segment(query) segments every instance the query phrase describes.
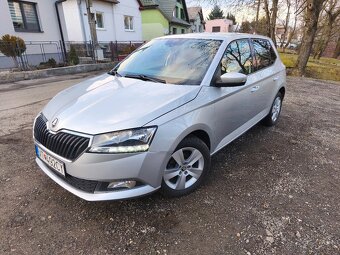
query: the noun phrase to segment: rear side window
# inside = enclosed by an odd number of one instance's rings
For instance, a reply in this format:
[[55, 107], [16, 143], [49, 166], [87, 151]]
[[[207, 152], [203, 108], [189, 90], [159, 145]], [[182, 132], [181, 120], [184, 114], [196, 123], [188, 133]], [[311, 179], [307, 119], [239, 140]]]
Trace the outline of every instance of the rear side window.
[[248, 40], [244, 40], [240, 39], [242, 40], [237, 40], [230, 43], [227, 48], [221, 61], [221, 76], [225, 73], [233, 72], [237, 72], [245, 74], [249, 74], [251, 73], [253, 68], [251, 51], [250, 47], [249, 42]]
[[254, 66], [255, 64], [255, 69], [258, 70], [265, 68], [273, 64], [277, 58], [276, 54], [269, 41], [264, 39], [252, 39], [253, 47], [254, 47], [255, 61]]

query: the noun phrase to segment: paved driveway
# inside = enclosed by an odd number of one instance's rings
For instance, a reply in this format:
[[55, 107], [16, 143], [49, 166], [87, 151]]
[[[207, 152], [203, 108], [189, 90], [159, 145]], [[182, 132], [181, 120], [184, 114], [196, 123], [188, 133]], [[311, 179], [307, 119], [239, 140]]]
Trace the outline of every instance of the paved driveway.
[[276, 127], [268, 128], [258, 125], [214, 156], [211, 175], [204, 186], [191, 195], [176, 199], [164, 199], [158, 194], [136, 200], [91, 203], [81, 200], [62, 189], [41, 172], [35, 164], [31, 129], [33, 118], [48, 100], [60, 90], [84, 79], [81, 75], [12, 84], [0, 85], [0, 254], [155, 254], [340, 254], [340, 100], [340, 84], [299, 78], [288, 78], [288, 89], [280, 122]]

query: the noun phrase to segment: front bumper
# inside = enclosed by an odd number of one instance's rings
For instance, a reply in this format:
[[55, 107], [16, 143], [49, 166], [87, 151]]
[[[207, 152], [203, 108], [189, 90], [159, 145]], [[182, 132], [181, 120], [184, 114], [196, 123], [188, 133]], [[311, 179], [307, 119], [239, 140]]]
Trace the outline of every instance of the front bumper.
[[73, 194], [85, 200], [90, 201], [99, 201], [114, 200], [118, 200], [137, 197], [145, 195], [156, 191], [160, 187], [154, 188], [149, 185], [145, 185], [138, 187], [130, 189], [122, 190], [118, 191], [104, 192], [96, 191], [92, 193], [85, 192], [74, 187], [66, 182], [49, 168], [45, 163], [38, 158], [36, 158], [36, 162], [42, 171], [47, 175], [54, 181], [59, 185]]
[[161, 185], [162, 175], [161, 169], [165, 169], [164, 163], [168, 154], [160, 152], [151, 152], [128, 154], [107, 154], [83, 153], [79, 158], [72, 162], [61, 157], [54, 153], [35, 141], [37, 146], [52, 156], [65, 163], [66, 176], [76, 179], [78, 178], [82, 181], [107, 183], [112, 181], [135, 180], [141, 184], [132, 188], [106, 190], [94, 189], [91, 191], [84, 190], [71, 183], [65, 178], [54, 171], [41, 160], [36, 157], [36, 162], [42, 171], [46, 174], [59, 185], [75, 195], [85, 200], [90, 201], [117, 200], [138, 197], [151, 193], [159, 189]]

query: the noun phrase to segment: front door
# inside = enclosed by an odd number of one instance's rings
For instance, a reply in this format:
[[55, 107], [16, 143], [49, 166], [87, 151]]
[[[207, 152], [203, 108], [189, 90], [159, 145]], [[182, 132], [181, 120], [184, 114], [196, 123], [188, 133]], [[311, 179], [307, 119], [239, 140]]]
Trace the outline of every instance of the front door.
[[218, 79], [222, 74], [230, 72], [237, 72], [245, 74], [248, 76], [246, 84], [242, 86], [234, 87], [214, 87], [213, 84], [210, 88], [210, 92], [216, 100], [214, 104], [215, 114], [215, 137], [218, 142], [217, 149], [224, 146], [227, 141], [228, 143], [228, 136], [233, 136], [232, 133], [247, 122], [256, 116], [259, 110], [256, 101], [256, 82], [252, 74], [254, 70], [253, 65], [253, 58], [248, 38], [233, 41], [228, 45], [214, 77]]

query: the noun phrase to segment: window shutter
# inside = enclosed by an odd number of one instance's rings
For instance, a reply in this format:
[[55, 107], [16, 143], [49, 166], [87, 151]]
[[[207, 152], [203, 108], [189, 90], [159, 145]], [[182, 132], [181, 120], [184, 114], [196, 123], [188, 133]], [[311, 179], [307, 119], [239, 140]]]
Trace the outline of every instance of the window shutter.
[[23, 3], [22, 6], [24, 14], [26, 19], [27, 28], [28, 30], [32, 30], [39, 31], [40, 30], [39, 26], [38, 19], [35, 7], [35, 4], [27, 3]]
[[23, 29], [24, 27], [23, 17], [22, 16], [19, 3], [17, 2], [8, 2], [10, 13], [13, 23], [15, 29]]

